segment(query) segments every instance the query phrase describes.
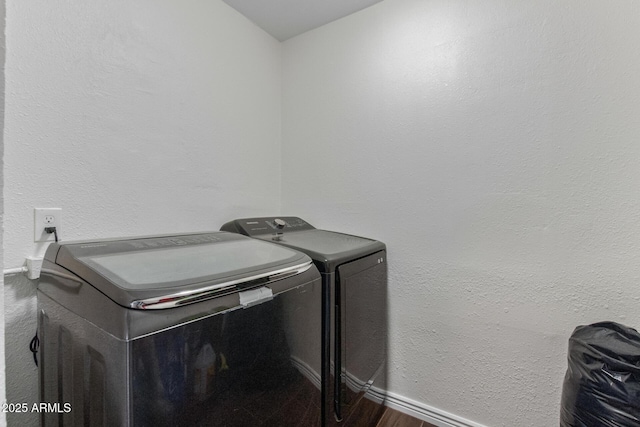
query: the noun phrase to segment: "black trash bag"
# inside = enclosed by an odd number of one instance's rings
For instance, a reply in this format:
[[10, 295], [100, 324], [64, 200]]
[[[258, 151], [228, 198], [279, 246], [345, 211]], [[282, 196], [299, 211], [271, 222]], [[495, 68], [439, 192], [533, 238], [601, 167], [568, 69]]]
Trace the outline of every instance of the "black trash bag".
[[563, 386], [560, 420], [560, 427], [640, 427], [640, 334], [634, 329], [612, 322], [602, 322], [576, 328], [569, 340], [568, 355], [568, 367]]

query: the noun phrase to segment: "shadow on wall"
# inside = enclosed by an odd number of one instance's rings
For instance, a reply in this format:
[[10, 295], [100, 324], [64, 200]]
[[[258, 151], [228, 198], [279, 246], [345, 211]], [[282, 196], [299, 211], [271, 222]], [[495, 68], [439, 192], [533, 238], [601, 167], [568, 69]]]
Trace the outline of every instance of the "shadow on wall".
[[[33, 281], [21, 274], [5, 276], [5, 352], [6, 374], [6, 395], [7, 403], [20, 404], [26, 403], [30, 409], [35, 402], [39, 402], [38, 393], [38, 372], [29, 348], [29, 344], [35, 333], [37, 326], [37, 308], [36, 291], [37, 281]], [[39, 417], [37, 412], [31, 413], [30, 410], [25, 413], [7, 413], [7, 426], [18, 425], [28, 427], [37, 427], [39, 423]]]

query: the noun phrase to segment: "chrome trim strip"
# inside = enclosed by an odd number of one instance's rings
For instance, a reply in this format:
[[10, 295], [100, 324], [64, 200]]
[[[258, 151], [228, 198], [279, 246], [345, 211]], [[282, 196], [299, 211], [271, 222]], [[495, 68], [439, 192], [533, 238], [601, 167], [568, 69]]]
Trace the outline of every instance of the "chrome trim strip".
[[161, 309], [172, 308], [213, 298], [218, 295], [232, 291], [236, 289], [237, 285], [244, 284], [248, 287], [251, 286], [263, 285], [302, 273], [308, 270], [312, 265], [312, 260], [301, 264], [273, 271], [198, 289], [180, 292], [173, 294], [132, 301], [129, 308], [138, 309]]

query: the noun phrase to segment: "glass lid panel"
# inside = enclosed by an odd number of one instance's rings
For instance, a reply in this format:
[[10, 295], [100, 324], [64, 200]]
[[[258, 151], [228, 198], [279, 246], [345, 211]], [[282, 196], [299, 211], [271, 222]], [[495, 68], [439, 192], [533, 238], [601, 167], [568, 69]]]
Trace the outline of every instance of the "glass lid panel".
[[283, 247], [254, 240], [247, 239], [197, 245], [174, 247], [124, 253], [79, 257], [79, 260], [124, 289], [139, 290], [153, 288], [166, 288], [190, 281], [196, 282], [206, 278], [223, 277], [252, 271], [272, 263], [284, 262], [296, 256], [296, 252]]

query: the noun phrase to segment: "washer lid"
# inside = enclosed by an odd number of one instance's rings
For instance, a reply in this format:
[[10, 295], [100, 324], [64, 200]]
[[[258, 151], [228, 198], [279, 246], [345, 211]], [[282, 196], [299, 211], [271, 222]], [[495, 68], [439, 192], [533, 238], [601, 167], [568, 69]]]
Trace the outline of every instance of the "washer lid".
[[286, 232], [276, 237], [268, 235], [255, 236], [266, 241], [273, 241], [278, 244], [302, 251], [311, 257], [320, 271], [327, 273], [333, 272], [338, 265], [387, 249], [383, 242], [347, 234], [323, 230], [314, 229], [304, 231]]
[[295, 275], [309, 268], [312, 261], [305, 255], [290, 249], [229, 233], [218, 232], [214, 233], [138, 238], [120, 240], [67, 243], [59, 243], [57, 248], [50, 248], [55, 257], [55, 263], [75, 274], [119, 304], [133, 308], [169, 308], [256, 286]]

